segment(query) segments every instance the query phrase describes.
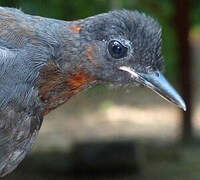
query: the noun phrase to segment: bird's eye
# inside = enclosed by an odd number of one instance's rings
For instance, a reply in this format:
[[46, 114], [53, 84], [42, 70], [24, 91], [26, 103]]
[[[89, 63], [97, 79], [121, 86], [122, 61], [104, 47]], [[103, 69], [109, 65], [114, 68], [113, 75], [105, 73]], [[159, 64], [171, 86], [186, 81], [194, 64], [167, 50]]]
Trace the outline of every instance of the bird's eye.
[[127, 54], [128, 48], [122, 45], [119, 41], [115, 40], [113, 40], [109, 42], [108, 49], [110, 54], [113, 58], [118, 59], [125, 57]]

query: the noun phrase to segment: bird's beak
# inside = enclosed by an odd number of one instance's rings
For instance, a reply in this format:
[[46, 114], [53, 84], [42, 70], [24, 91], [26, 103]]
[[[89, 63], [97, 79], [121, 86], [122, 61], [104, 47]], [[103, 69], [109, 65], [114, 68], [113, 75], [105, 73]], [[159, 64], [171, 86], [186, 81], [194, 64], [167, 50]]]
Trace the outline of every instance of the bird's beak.
[[186, 106], [184, 101], [180, 95], [177, 92], [170, 84], [165, 78], [160, 71], [156, 71], [149, 73], [139, 73], [137, 72], [133, 69], [129, 67], [123, 66], [119, 68], [120, 70], [128, 72], [135, 81], [151, 89], [165, 99], [175, 104], [179, 107], [186, 111]]

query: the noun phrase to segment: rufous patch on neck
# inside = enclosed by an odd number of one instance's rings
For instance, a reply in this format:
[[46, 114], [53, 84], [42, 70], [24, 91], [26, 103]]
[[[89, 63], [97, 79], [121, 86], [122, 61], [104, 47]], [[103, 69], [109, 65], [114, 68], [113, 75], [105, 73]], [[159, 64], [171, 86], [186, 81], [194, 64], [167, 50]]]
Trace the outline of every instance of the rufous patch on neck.
[[73, 73], [72, 75], [68, 77], [67, 81], [69, 85], [70, 88], [68, 88], [72, 91], [76, 91], [83, 87], [85, 85], [93, 81], [95, 81], [95, 78], [91, 77], [86, 73], [82, 70], [80, 70], [80, 69], [76, 71], [74, 75]]
[[79, 24], [71, 26], [70, 25], [70, 29], [76, 32], [76, 33], [80, 33], [80, 32], [82, 28], [83, 27]]
[[95, 78], [86, 73], [84, 70], [78, 69], [71, 73], [63, 71], [59, 66], [54, 60], [50, 60], [49, 63], [40, 70], [40, 74], [39, 79], [37, 84], [38, 88], [38, 94], [41, 100], [44, 104], [44, 110], [43, 114], [45, 115], [49, 113], [52, 110], [56, 108], [67, 101], [70, 98], [78, 93], [85, 88], [87, 88], [88, 83], [95, 81]]

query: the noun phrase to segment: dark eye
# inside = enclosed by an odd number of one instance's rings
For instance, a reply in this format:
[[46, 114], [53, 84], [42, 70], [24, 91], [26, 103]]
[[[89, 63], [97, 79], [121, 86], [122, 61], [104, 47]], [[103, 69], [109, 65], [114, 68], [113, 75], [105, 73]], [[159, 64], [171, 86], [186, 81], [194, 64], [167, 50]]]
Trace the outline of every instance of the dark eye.
[[110, 54], [113, 58], [118, 59], [125, 57], [127, 54], [128, 48], [122, 45], [119, 41], [115, 40], [113, 40], [109, 42], [108, 49]]

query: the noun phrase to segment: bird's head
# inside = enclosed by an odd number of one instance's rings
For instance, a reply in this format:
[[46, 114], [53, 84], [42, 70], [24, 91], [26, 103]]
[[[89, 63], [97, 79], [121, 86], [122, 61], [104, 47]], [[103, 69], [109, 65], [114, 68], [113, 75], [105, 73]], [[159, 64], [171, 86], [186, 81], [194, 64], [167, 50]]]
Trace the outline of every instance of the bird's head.
[[86, 58], [85, 64], [81, 66], [93, 77], [97, 80], [103, 82], [109, 82], [119, 84], [141, 84], [151, 89], [169, 101], [174, 103], [185, 110], [187, 109], [183, 100], [168, 82], [161, 73], [163, 65], [163, 58], [161, 52], [161, 45], [162, 41], [161, 36], [161, 27], [154, 19], [136, 11], [119, 10], [121, 11], [112, 11], [108, 13], [102, 14], [85, 19], [81, 28], [80, 29], [81, 43], [84, 47], [83, 53]]

